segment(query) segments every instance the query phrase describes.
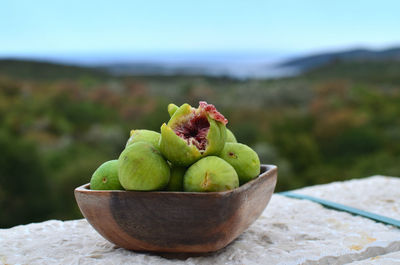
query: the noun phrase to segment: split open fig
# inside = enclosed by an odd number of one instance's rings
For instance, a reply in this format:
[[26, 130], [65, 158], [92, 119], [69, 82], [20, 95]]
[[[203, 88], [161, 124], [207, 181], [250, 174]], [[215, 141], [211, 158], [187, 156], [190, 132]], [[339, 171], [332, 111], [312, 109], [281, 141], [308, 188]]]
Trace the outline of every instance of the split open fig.
[[171, 118], [167, 124], [164, 123], [161, 128], [160, 151], [172, 164], [182, 166], [189, 166], [204, 156], [213, 155], [218, 155], [222, 150], [226, 141], [226, 125], [228, 121], [224, 116], [217, 111], [214, 105], [201, 101], [197, 109], [192, 107], [188, 104], [184, 104], [175, 110]]

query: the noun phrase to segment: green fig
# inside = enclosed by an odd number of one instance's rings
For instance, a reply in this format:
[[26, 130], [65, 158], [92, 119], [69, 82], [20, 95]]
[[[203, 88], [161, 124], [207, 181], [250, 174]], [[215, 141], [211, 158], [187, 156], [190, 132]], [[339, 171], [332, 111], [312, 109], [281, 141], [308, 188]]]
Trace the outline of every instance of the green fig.
[[167, 124], [164, 123], [161, 128], [160, 150], [165, 157], [171, 162], [176, 165], [183, 166], [189, 166], [201, 158], [210, 155], [218, 155], [222, 150], [225, 144], [226, 138], [226, 123], [228, 122], [223, 115], [218, 112], [214, 106], [205, 102], [200, 102], [197, 110], [188, 104], [184, 104], [176, 110]]
[[238, 187], [239, 185], [238, 175], [232, 166], [221, 158], [214, 156], [209, 156], [201, 159], [189, 167], [184, 176], [184, 191], [195, 192], [213, 192], [231, 190]]
[[143, 129], [139, 129], [135, 130], [131, 130], [130, 133], [130, 137], [127, 142], [126, 147], [133, 143], [143, 141], [151, 144], [158, 149], [159, 149], [160, 133], [154, 131]]
[[260, 161], [258, 156], [256, 152], [246, 145], [239, 143], [226, 143], [225, 146], [220, 155], [220, 157], [229, 163], [236, 171], [238, 175], [239, 179], [241, 185], [247, 182], [256, 177], [260, 174]]
[[95, 190], [122, 190], [123, 188], [120, 183], [118, 177], [118, 160], [112, 160], [104, 163], [98, 168], [96, 170], [93, 174], [90, 181], [90, 189]]
[[171, 102], [168, 106], [168, 112], [171, 118], [173, 115], [179, 107], [176, 105], [172, 103]]
[[237, 142], [236, 138], [232, 132], [232, 131], [227, 128], [226, 131], [227, 136], [226, 137], [226, 142], [230, 142], [237, 143]]
[[119, 166], [118, 174], [121, 185], [127, 190], [138, 190], [142, 191], [161, 190], [168, 184], [170, 176], [170, 169], [168, 164], [159, 151], [151, 144], [144, 142], [137, 142], [129, 145], [121, 154], [118, 160]]
[[183, 167], [172, 165], [171, 168], [170, 180], [168, 184], [167, 189], [169, 191], [183, 191], [183, 177], [186, 171], [186, 167]]

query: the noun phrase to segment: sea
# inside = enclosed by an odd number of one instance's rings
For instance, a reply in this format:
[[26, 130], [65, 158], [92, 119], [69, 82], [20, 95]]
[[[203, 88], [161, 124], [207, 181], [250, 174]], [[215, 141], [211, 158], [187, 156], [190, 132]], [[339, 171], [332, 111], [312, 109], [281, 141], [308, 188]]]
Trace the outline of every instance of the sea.
[[83, 53], [45, 54], [32, 56], [22, 55], [16, 55], [15, 58], [44, 61], [72, 65], [101, 68], [106, 70], [115, 75], [200, 75], [218, 77], [225, 77], [241, 79], [260, 78], [279, 78], [293, 76], [299, 74], [300, 70], [292, 67], [285, 67], [281, 66], [282, 63], [294, 57], [295, 54], [280, 52], [156, 52], [145, 52], [137, 53]]

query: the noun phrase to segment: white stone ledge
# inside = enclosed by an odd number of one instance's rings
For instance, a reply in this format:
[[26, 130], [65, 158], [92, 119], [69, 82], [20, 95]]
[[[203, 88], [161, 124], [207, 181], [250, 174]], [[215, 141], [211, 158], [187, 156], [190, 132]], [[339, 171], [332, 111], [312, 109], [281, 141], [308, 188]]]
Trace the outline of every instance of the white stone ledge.
[[394, 252], [380, 256], [376, 256], [360, 261], [356, 261], [349, 264], [351, 265], [377, 265], [375, 264], [384, 265], [393, 265], [400, 264], [400, 251], [396, 251], [398, 252]]
[[[193, 257], [169, 254], [165, 255], [138, 253], [118, 248], [101, 237], [84, 219], [64, 222], [53, 220], [45, 222], [19, 226], [8, 229], [0, 229], [0, 264], [147, 264], [286, 264], [400, 264], [400, 229], [387, 225], [381, 224], [365, 218], [325, 208], [313, 202], [288, 198], [275, 194], [261, 217], [235, 241], [223, 250], [208, 255]], [[400, 178], [376, 176], [364, 179], [320, 185], [297, 190], [295, 192], [322, 198], [394, 218], [400, 219]]]

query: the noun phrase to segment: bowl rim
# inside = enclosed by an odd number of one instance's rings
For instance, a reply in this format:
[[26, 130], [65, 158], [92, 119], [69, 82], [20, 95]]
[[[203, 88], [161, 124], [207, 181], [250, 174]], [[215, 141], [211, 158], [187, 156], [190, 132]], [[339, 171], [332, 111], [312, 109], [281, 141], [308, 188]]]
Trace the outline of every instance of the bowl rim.
[[260, 164], [260, 169], [265, 168], [266, 170], [255, 178], [244, 184], [234, 189], [225, 191], [215, 192], [196, 192], [174, 191], [145, 191], [123, 190], [91, 190], [89, 187], [91, 183], [87, 183], [75, 188], [75, 192], [89, 194], [93, 194], [104, 195], [112, 193], [119, 193], [140, 194], [163, 195], [177, 195], [206, 196], [213, 196], [217, 195], [224, 196], [233, 193], [237, 193], [247, 189], [263, 179], [267, 178], [271, 178], [277, 170], [277, 166], [270, 164]]

